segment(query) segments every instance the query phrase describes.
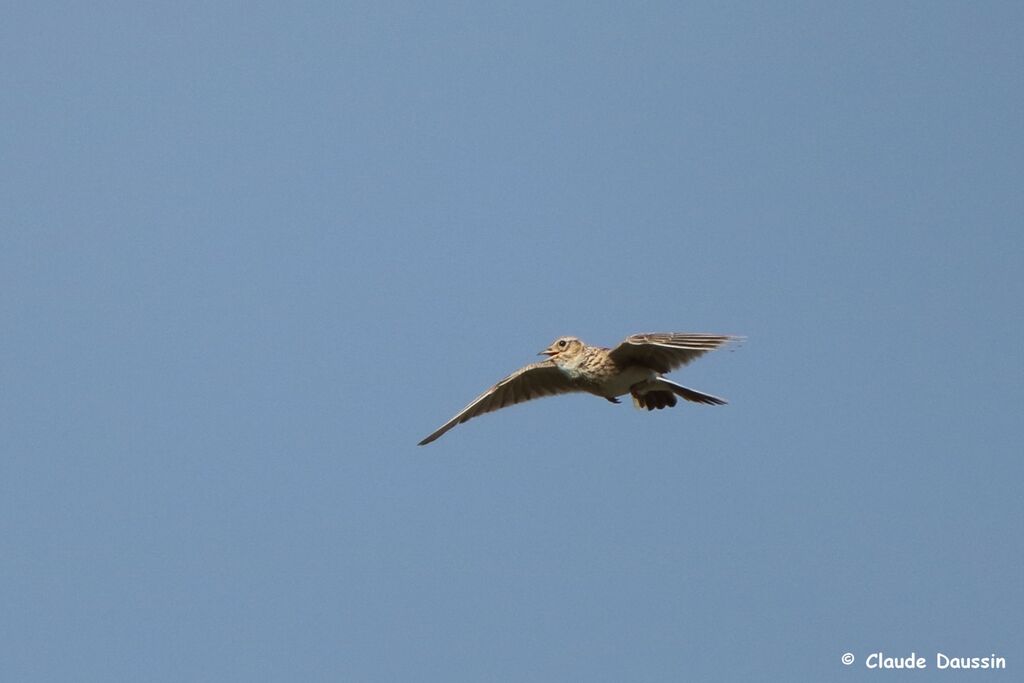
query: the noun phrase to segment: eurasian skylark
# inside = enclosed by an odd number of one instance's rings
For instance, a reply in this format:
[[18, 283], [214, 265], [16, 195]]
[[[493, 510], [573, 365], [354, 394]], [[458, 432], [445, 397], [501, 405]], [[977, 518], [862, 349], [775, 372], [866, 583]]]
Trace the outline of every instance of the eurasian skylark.
[[575, 337], [561, 337], [539, 354], [550, 356], [547, 360], [525, 366], [503, 379], [483, 393], [450, 420], [420, 442], [423, 446], [435, 440], [454, 427], [479, 415], [536, 398], [572, 392], [587, 392], [604, 398], [613, 403], [620, 403], [617, 397], [630, 393], [636, 407], [651, 410], [676, 406], [676, 395], [689, 401], [712, 405], [724, 405], [726, 400], [687, 388], [666, 379], [661, 375], [686, 364], [707, 352], [742, 338], [733, 336], [693, 333], [650, 333], [632, 335], [613, 349], [589, 346]]

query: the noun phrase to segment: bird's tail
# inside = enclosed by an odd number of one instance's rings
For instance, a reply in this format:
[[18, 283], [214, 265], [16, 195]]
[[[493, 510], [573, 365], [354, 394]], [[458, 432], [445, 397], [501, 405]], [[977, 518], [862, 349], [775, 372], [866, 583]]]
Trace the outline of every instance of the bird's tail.
[[664, 386], [680, 397], [688, 401], [710, 405], [723, 405], [728, 404], [726, 400], [718, 397], [700, 392], [680, 385], [659, 376], [657, 383]]
[[657, 409], [662, 409], [666, 407], [673, 407], [677, 404], [677, 400], [672, 391], [654, 389], [641, 394], [633, 393], [632, 395], [634, 406], [638, 409], [642, 409], [646, 408], [649, 411]]

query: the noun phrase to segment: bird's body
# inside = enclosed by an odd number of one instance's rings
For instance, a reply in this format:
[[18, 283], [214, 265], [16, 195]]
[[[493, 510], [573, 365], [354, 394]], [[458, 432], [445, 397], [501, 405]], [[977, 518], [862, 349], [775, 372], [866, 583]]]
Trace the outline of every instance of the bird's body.
[[585, 377], [581, 377], [581, 388], [590, 393], [607, 398], [612, 398], [625, 395], [630, 392], [632, 387], [641, 386], [655, 378], [657, 374], [652, 370], [640, 366], [632, 365], [622, 368], [614, 367], [608, 376], [598, 381], [591, 380]]
[[739, 338], [727, 335], [676, 333], [633, 334], [613, 349], [586, 345], [576, 337], [560, 337], [540, 354], [549, 356], [548, 360], [525, 366], [494, 385], [444, 425], [420, 442], [422, 446], [433, 441], [455, 426], [478, 415], [538, 397], [575, 392], [587, 392], [618, 404], [618, 396], [631, 394], [637, 407], [652, 410], [675, 406], [677, 395], [689, 401], [721, 406], [725, 400], [677, 385], [661, 375], [683, 365], [703, 354]]

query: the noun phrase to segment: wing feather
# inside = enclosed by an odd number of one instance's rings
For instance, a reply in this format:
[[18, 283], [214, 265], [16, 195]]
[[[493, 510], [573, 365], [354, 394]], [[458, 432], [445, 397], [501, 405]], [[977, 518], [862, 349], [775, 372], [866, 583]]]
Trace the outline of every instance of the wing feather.
[[609, 352], [615, 363], [626, 365], [639, 365], [651, 368], [660, 373], [666, 373], [685, 365], [709, 351], [719, 348], [731, 342], [741, 341], [741, 336], [695, 333], [644, 333], [630, 336]]
[[523, 367], [497, 383], [475, 399], [454, 417], [421, 441], [418, 445], [425, 445], [435, 440], [454, 427], [477, 416], [519, 403], [546, 396], [579, 391], [568, 378], [550, 359]]

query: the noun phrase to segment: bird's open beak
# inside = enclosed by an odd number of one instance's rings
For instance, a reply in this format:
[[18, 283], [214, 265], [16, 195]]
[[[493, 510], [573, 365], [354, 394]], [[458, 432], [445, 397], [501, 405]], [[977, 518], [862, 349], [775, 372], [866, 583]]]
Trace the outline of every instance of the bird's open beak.
[[550, 347], [538, 353], [537, 355], [545, 355], [550, 357], [551, 356], [555, 355], [556, 351], [555, 351]]

